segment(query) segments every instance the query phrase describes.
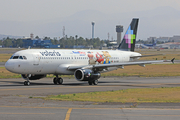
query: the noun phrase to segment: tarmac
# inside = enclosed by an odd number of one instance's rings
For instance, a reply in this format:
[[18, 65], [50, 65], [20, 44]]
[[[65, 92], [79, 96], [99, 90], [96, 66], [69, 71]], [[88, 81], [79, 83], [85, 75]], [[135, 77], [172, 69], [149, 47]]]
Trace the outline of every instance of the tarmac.
[[97, 120], [101, 119], [106, 120], [120, 120], [118, 119], [127, 120], [142, 120], [146, 119], [151, 120], [162, 120], [175, 120], [180, 118], [180, 103], [143, 103], [139, 104], [135, 103], [105, 103], [89, 102], [67, 101], [60, 101], [46, 100], [38, 98], [31, 98], [34, 97], [45, 97], [51, 95], [65, 94], [72, 93], [80, 93], [98, 91], [119, 90], [123, 89], [144, 88], [169, 87], [175, 87], [180, 86], [180, 77], [162, 77], [152, 78], [130, 77], [101, 77], [98, 85], [89, 86], [87, 82], [76, 81], [74, 78], [64, 78], [64, 82], [63, 85], [53, 85], [52, 78], [46, 78], [36, 81], [32, 81], [30, 86], [23, 86], [24, 79], [0, 79], [0, 120], [9, 120], [13, 119], [24, 120], [36, 119], [41, 120], [47, 120], [51, 119], [56, 120], [56, 119], [61, 120]]

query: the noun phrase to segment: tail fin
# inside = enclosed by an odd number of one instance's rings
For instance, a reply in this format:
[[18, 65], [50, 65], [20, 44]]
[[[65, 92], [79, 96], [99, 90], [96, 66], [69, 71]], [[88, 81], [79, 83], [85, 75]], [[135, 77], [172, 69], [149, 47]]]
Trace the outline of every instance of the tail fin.
[[153, 46], [156, 46], [156, 40], [153, 39], [152, 44], [153, 42]]
[[128, 30], [126, 32], [126, 34], [125, 34], [123, 39], [118, 48], [118, 49], [126, 51], [134, 51], [135, 47], [136, 37], [137, 32], [138, 24], [139, 19], [138, 18], [134, 18], [129, 26]]

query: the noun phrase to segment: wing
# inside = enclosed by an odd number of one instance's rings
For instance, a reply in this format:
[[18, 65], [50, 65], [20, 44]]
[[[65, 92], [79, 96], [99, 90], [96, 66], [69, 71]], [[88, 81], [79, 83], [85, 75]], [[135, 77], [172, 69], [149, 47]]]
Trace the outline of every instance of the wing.
[[155, 54], [153, 55], [147, 55], [135, 56], [129, 57], [132, 58], [136, 58], [141, 57], [139, 58], [143, 57], [147, 57], [154, 56], [165, 55], [163, 54]]
[[70, 70], [83, 69], [95, 69], [100, 70], [105, 69], [111, 67], [115, 67], [124, 68], [124, 66], [133, 65], [139, 65], [145, 67], [145, 64], [160, 63], [165, 62], [162, 60], [158, 60], [154, 61], [143, 61], [129, 62], [114, 63], [108, 64], [104, 64], [90, 65], [76, 66], [70, 66], [66, 69]]

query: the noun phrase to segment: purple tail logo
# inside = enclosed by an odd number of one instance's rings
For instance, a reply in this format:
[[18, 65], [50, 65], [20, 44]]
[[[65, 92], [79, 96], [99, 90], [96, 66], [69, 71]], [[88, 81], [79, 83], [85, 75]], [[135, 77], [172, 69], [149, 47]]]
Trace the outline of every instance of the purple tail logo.
[[124, 40], [125, 38], [127, 45], [128, 43], [128, 48], [131, 48], [131, 44], [133, 44], [133, 40], [137, 37], [135, 36], [137, 35], [133, 34], [133, 30], [131, 30], [131, 26], [130, 25], [124, 37]]

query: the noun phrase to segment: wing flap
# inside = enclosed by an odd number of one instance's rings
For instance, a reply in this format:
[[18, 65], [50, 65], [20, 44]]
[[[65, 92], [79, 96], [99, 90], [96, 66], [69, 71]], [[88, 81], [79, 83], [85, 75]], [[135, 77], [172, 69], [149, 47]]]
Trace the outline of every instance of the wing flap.
[[137, 56], [133, 56], [129, 58], [134, 58], [143, 57], [147, 57], [154, 56], [165, 55], [163, 54], [156, 54], [152, 55], [147, 55]]
[[108, 64], [102, 64], [92, 65], [88, 65], [74, 66], [70, 66], [66, 69], [71, 70], [82, 69], [86, 69], [101, 68], [116, 67], [121, 67], [131, 65], [137, 65], [144, 66], [144, 64], [160, 63], [165, 62], [162, 60], [158, 60], [154, 61], [143, 61], [129, 62], [114, 63]]
[[157, 63], [161, 63], [164, 61], [162, 60], [158, 60], [156, 61], [143, 61], [129, 62], [116, 63], [110, 64], [104, 64], [94, 65], [93, 67], [97, 68], [104, 67], [118, 67], [119, 65], [119, 67], [123, 66], [134, 65], [141, 65], [148, 64]]

